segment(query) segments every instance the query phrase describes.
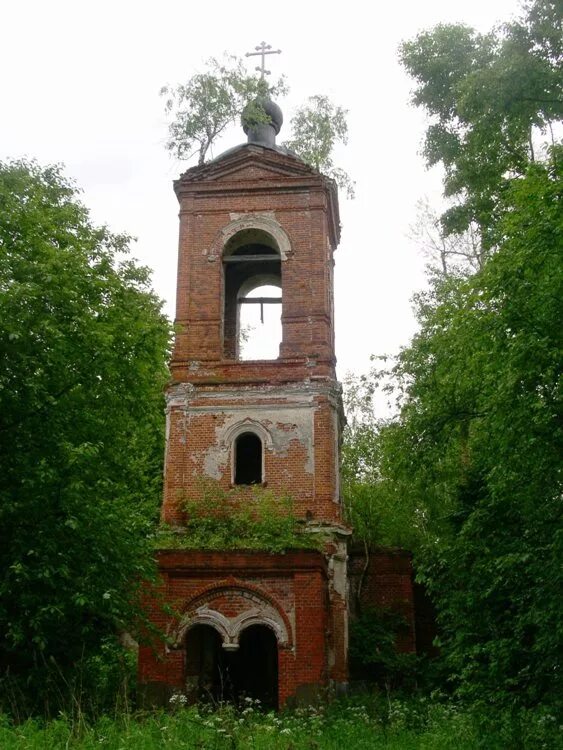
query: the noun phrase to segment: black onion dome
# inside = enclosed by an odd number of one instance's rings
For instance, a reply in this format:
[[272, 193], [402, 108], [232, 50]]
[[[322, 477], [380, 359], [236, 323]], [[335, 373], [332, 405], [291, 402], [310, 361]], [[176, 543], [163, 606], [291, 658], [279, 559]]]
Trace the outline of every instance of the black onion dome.
[[[281, 108], [267, 96], [259, 96], [250, 104], [243, 111], [241, 120], [244, 132], [247, 134], [249, 143], [254, 143], [269, 146], [275, 146], [275, 137], [279, 132], [283, 123], [283, 114]], [[269, 122], [256, 122], [252, 115], [257, 109], [261, 110], [269, 118]]]

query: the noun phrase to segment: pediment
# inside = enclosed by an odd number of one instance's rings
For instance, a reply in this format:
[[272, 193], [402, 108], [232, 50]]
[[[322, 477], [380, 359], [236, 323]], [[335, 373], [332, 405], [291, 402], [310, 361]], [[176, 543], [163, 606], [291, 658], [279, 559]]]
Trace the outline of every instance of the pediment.
[[226, 152], [214, 160], [186, 171], [173, 185], [179, 201], [187, 200], [194, 195], [216, 195], [258, 190], [291, 190], [300, 191], [321, 190], [327, 195], [330, 208], [330, 240], [333, 247], [337, 247], [340, 236], [340, 227], [337, 190], [335, 182], [304, 162], [298, 157], [281, 149], [265, 147], [254, 144], [244, 144]]
[[288, 153], [281, 153], [276, 150], [250, 144], [246, 144], [235, 148], [214, 160], [205, 164], [191, 169], [184, 173], [174, 185], [178, 187], [192, 183], [214, 183], [238, 181], [246, 181], [250, 182], [286, 179], [313, 178], [322, 178], [319, 173], [296, 156]]

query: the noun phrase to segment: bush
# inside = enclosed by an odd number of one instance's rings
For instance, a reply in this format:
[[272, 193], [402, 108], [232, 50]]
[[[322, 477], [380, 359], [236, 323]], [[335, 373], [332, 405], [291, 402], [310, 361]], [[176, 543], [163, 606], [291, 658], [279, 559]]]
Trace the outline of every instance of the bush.
[[196, 500], [189, 500], [184, 503], [186, 520], [182, 527], [161, 526], [154, 540], [156, 548], [215, 550], [242, 549], [253, 549], [276, 553], [292, 549], [320, 549], [324, 540], [324, 536], [295, 517], [293, 500], [288, 496], [277, 497], [270, 489], [242, 487], [224, 491], [216, 482], [209, 481], [201, 483], [201, 496]]
[[349, 654], [351, 662], [351, 672], [359, 677], [373, 681], [382, 686], [391, 688], [415, 686], [421, 660], [414, 654], [398, 653], [396, 645], [397, 637], [403, 629], [408, 628], [406, 620], [401, 614], [391, 610], [371, 607], [364, 610], [350, 625], [350, 639]]

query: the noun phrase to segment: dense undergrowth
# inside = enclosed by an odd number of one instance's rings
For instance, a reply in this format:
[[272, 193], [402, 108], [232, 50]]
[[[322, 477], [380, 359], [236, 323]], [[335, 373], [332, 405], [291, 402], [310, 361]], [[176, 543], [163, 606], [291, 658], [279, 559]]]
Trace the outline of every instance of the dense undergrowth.
[[469, 712], [450, 702], [426, 698], [397, 698], [381, 693], [332, 702], [318, 707], [297, 709], [281, 713], [263, 711], [250, 698], [241, 709], [224, 704], [213, 708], [183, 707], [180, 695], [168, 712], [133, 713], [122, 708], [112, 716], [104, 715], [94, 721], [88, 721], [79, 713], [74, 717], [64, 714], [46, 723], [33, 718], [17, 725], [0, 716], [0, 747], [4, 750], [74, 749], [141, 750], [172, 748], [279, 750], [330, 750], [346, 746], [355, 750], [385, 748], [389, 750], [449, 750], [472, 750], [476, 748], [491, 750], [542, 748], [553, 750], [562, 746], [561, 728], [553, 715], [536, 711], [516, 716], [488, 716]]
[[229, 550], [236, 549], [250, 549], [278, 553], [293, 549], [321, 549], [325, 538], [320, 530], [300, 522], [295, 511], [293, 499], [289, 496], [280, 497], [275, 493], [261, 487], [236, 486], [227, 490], [221, 487], [217, 481], [201, 481], [198, 500], [187, 500], [182, 504], [186, 519], [180, 528], [164, 524], [160, 526], [154, 538], [154, 546], [159, 549]]

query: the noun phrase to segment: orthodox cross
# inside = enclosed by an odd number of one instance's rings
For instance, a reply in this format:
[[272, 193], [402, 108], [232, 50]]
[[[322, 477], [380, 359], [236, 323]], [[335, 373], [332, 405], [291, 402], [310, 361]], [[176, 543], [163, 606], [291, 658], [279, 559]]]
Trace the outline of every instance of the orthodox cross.
[[261, 65], [254, 68], [261, 73], [261, 79], [264, 80], [265, 73], [270, 75], [271, 71], [265, 69], [265, 59], [266, 55], [275, 54], [280, 54], [282, 50], [272, 50], [271, 45], [267, 45], [263, 40], [260, 45], [255, 47], [256, 52], [250, 52], [246, 53], [245, 57], [254, 56], [261, 56]]

